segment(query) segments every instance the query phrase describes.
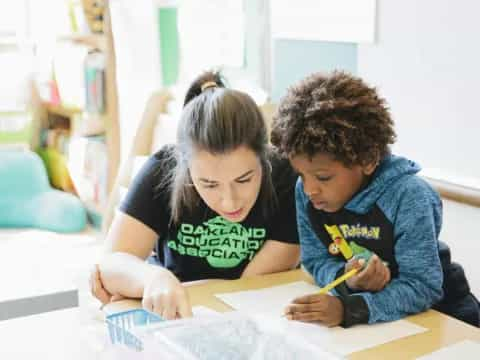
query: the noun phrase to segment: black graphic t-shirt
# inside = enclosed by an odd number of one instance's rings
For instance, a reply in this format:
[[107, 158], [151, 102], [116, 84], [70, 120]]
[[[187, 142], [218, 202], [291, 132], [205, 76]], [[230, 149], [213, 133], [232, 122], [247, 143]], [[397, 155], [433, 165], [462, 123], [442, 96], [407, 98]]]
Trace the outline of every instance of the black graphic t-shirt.
[[343, 259], [341, 252], [336, 247], [324, 226], [326, 225], [330, 226], [337, 225], [343, 236], [354, 252], [366, 249], [378, 255], [382, 260], [387, 262], [390, 270], [392, 278], [396, 278], [398, 274], [398, 265], [395, 258], [394, 249], [395, 243], [392, 224], [386, 217], [379, 207], [375, 205], [371, 210], [364, 214], [358, 214], [343, 208], [336, 212], [332, 213], [316, 210], [310, 202], [307, 207], [307, 213], [311, 224], [318, 237], [323, 243], [331, 255]]
[[188, 281], [209, 278], [235, 279], [239, 277], [249, 262], [261, 248], [266, 240], [274, 240], [289, 243], [298, 243], [295, 208], [295, 197], [294, 192], [296, 177], [287, 160], [281, 158], [271, 149], [269, 159], [272, 166], [272, 179], [277, 198], [277, 207], [266, 217], [258, 199], [244, 221], [237, 223], [230, 222], [214, 212], [202, 201], [193, 213], [186, 212], [178, 225], [171, 222], [170, 199], [171, 189], [166, 185], [165, 178], [169, 172], [175, 165], [175, 160], [171, 155], [175, 150], [174, 145], [168, 145], [150, 157], [134, 180], [124, 201], [120, 206], [120, 210], [147, 225], [159, 235], [156, 251], [160, 262], [182, 281]]

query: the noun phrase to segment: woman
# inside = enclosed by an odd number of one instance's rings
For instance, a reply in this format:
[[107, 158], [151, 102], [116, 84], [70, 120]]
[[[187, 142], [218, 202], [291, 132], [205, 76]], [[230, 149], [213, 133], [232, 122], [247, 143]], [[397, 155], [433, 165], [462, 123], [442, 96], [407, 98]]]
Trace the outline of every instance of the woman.
[[[298, 234], [296, 229], [294, 191], [296, 176], [285, 159], [280, 158], [268, 145], [266, 126], [258, 107], [248, 95], [225, 87], [218, 73], [208, 72], [199, 77], [188, 90], [177, 134], [177, 144], [164, 147], [149, 159], [133, 183], [126, 198], [115, 217], [106, 240], [107, 254], [92, 275], [92, 293], [104, 303], [120, 297], [143, 298], [143, 307], [168, 319], [191, 316], [191, 308], [186, 291], [180, 282], [214, 278], [230, 279], [288, 270], [297, 266], [299, 258]], [[154, 249], [161, 266], [145, 262]]]

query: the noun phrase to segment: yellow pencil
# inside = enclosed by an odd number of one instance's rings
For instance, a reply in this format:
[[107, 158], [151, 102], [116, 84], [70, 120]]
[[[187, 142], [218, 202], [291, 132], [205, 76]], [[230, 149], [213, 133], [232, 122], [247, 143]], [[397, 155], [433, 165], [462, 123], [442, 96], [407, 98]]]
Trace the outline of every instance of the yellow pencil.
[[344, 281], [345, 281], [357, 273], [359, 269], [355, 268], [342, 275], [324, 287], [320, 289], [318, 293], [321, 294], [326, 294], [331, 290]]
[[[318, 294], [326, 294], [332, 289], [344, 281], [351, 277], [357, 273], [359, 269], [355, 268], [354, 268], [338, 278], [333, 281], [318, 291]], [[290, 313], [285, 313], [280, 316], [285, 317], [292, 314]]]

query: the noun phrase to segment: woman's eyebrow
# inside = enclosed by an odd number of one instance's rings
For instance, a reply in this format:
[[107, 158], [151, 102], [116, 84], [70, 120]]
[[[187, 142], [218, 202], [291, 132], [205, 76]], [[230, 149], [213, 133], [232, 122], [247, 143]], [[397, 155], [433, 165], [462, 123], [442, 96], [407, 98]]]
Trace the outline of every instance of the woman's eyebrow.
[[253, 168], [252, 170], [250, 170], [246, 172], [240, 176], [235, 179], [237, 182], [237, 180], [241, 180], [248, 176], [249, 175], [250, 175], [254, 172]]
[[219, 182], [217, 181], [204, 178], [200, 178], [198, 180], [206, 183], [215, 184]]
[[[254, 171], [253, 169], [246, 172], [238, 177], [234, 179], [235, 181], [242, 180], [253, 173]], [[205, 178], [198, 178], [199, 181], [211, 184], [217, 184], [218, 182], [218, 181]]]

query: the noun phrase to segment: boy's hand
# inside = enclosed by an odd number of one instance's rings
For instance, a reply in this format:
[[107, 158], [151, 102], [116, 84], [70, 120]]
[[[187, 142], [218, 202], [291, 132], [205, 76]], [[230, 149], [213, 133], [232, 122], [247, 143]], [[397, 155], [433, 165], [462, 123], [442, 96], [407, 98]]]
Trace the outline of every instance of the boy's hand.
[[364, 269], [356, 274], [358, 275], [353, 276], [346, 281], [348, 287], [353, 290], [358, 290], [376, 292], [382, 290], [387, 285], [391, 278], [390, 270], [381, 260], [375, 253], [365, 266], [365, 259], [356, 260], [355, 258], [347, 263], [345, 267], [345, 273], [354, 268]]
[[343, 311], [344, 311], [342, 302], [336, 297], [325, 294], [312, 294], [300, 297], [293, 300], [292, 303], [285, 308], [284, 314], [288, 320], [296, 320], [308, 322], [320, 322], [330, 327], [339, 325], [343, 320]]

